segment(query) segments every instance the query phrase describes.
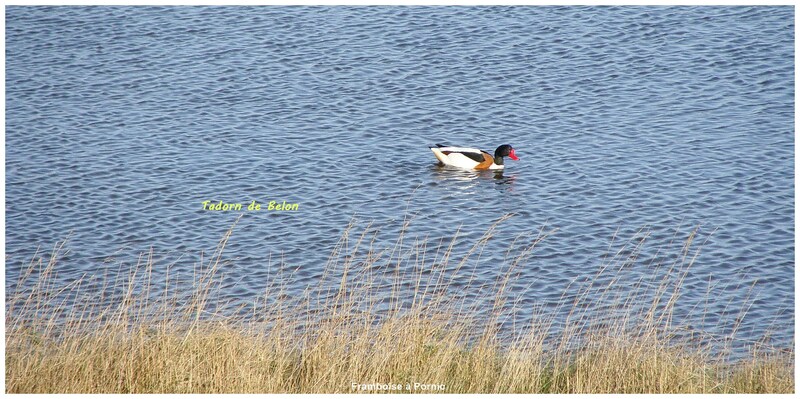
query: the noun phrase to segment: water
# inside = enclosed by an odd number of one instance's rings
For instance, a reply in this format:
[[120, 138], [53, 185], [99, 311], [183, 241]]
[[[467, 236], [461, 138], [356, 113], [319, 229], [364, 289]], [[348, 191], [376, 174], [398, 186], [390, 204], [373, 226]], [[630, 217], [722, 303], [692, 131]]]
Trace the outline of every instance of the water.
[[[459, 232], [454, 252], [463, 255], [500, 216], [512, 212], [473, 263], [477, 283], [453, 283], [478, 301], [485, 293], [475, 288], [495, 281], [508, 267], [506, 252], [519, 235], [558, 229], [538, 245], [510, 284], [522, 320], [536, 309], [562, 313], [559, 301], [574, 296], [579, 283], [592, 280], [606, 258], [627, 240], [649, 234], [640, 262], [622, 268], [620, 285], [629, 287], [659, 269], [648, 259], [673, 259], [692, 230], [699, 227], [694, 247], [702, 249], [683, 282], [675, 318], [718, 337], [734, 337], [743, 348], [768, 334], [776, 347], [792, 345], [794, 337], [794, 8], [782, 7], [6, 7], [6, 290], [11, 292], [38, 246], [46, 253], [57, 241], [69, 238], [57, 275], [65, 281], [129, 267], [152, 248], [156, 282], [170, 265], [174, 274], [190, 276], [201, 251], [211, 252], [222, 235], [242, 213], [229, 244], [222, 295], [245, 303], [262, 294], [279, 267], [294, 270], [286, 295], [297, 295], [318, 281], [336, 242], [354, 216], [359, 229], [371, 221], [382, 231], [374, 246], [392, 248], [405, 216], [414, 215], [406, 237], [446, 244]], [[521, 159], [500, 175], [455, 171], [438, 167], [427, 145], [440, 142], [492, 150], [501, 144], [512, 143]], [[210, 212], [201, 208], [203, 201], [241, 203], [278, 201], [299, 204], [296, 212]]]

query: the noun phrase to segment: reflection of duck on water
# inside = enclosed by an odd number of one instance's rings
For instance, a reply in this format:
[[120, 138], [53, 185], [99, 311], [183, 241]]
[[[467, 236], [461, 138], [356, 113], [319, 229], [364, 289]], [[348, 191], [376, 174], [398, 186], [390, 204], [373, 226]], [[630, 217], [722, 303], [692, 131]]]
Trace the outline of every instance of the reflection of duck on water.
[[509, 145], [502, 145], [497, 148], [493, 157], [488, 153], [478, 149], [461, 147], [445, 146], [441, 144], [436, 144], [436, 147], [429, 147], [440, 162], [441, 164], [464, 169], [483, 170], [500, 170], [504, 169], [504, 157], [508, 156], [513, 160], [519, 160], [513, 147]]
[[493, 179], [497, 180], [496, 183], [499, 184], [513, 184], [515, 179], [516, 179], [516, 176], [504, 176], [502, 170], [499, 170], [494, 173]]

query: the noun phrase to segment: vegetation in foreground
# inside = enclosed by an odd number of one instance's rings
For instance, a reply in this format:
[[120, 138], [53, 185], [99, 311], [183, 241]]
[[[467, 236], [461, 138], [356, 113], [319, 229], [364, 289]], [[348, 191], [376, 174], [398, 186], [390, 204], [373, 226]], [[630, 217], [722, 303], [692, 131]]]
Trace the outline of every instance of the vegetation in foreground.
[[[508, 309], [513, 303], [508, 287], [546, 233], [516, 241], [508, 252], [513, 254], [493, 287], [488, 303], [470, 303], [456, 294], [467, 290], [453, 287], [454, 277], [470, 268], [504, 216], [457, 263], [452, 260], [452, 243], [432, 260], [425, 260], [425, 242], [403, 243], [402, 232], [395, 247], [379, 251], [373, 248], [374, 233], [368, 226], [361, 235], [352, 237], [352, 225], [342, 236], [320, 285], [299, 298], [289, 296], [279, 284], [267, 285], [263, 302], [237, 313], [216, 302], [222, 288], [218, 283], [226, 265], [222, 253], [232, 231], [224, 236], [212, 257], [200, 261], [186, 296], [167, 282], [163, 293], [152, 294], [154, 264], [151, 257], [131, 269], [126, 281], [97, 289], [82, 278], [62, 287], [52, 285], [61, 248], [57, 247], [48, 259], [35, 258], [24, 279], [34, 280], [6, 299], [6, 392], [11, 393], [346, 393], [350, 392], [487, 393], [794, 393], [794, 355], [792, 351], [757, 350], [747, 359], [729, 362], [689, 338], [677, 338], [670, 321], [674, 304], [680, 300], [680, 285], [694, 258], [689, 251], [692, 234], [669, 264], [664, 264], [655, 285], [643, 284], [635, 294], [621, 293], [613, 276], [605, 286], [576, 285], [570, 313], [563, 325], [554, 330], [555, 319], [543, 311], [518, 333], [509, 334]], [[625, 245], [606, 260], [598, 274], [619, 273], [635, 259], [642, 241]], [[612, 298], [614, 319], [587, 323], [587, 302]], [[392, 296], [377, 292], [380, 281], [391, 281]], [[633, 306], [647, 297], [647, 306]]]

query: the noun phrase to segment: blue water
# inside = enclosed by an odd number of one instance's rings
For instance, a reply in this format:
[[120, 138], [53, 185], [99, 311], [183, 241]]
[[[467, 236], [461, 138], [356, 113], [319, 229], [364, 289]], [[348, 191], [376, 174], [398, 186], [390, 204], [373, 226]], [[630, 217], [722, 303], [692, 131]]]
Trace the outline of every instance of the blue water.
[[[560, 304], [610, 263], [620, 286], [632, 289], [645, 278], [657, 285], [693, 229], [699, 229], [689, 256], [701, 250], [686, 274], [675, 309], [676, 322], [744, 347], [769, 335], [768, 345], [790, 346], [794, 338], [794, 7], [6, 7], [6, 291], [11, 292], [39, 246], [45, 257], [57, 242], [69, 238], [56, 272], [66, 282], [135, 266], [139, 254], [153, 250], [155, 285], [167, 272], [188, 277], [239, 215], [243, 214], [228, 245], [221, 296], [247, 304], [262, 295], [281, 267], [293, 270], [285, 295], [298, 295], [321, 280], [324, 266], [351, 219], [359, 232], [371, 221], [379, 231], [374, 248], [393, 248], [405, 217], [413, 217], [406, 231], [406, 242], [427, 242], [429, 255], [456, 236], [455, 256], [463, 256], [499, 216], [514, 212], [470, 264], [477, 282], [453, 281], [466, 297], [482, 300], [486, 287], [509, 269], [508, 251], [521, 234], [528, 243], [540, 230], [553, 231], [515, 271], [510, 287], [521, 320], [536, 312], [566, 312]], [[463, 172], [438, 167], [427, 145], [437, 143], [479, 147], [492, 152], [499, 144], [513, 144], [521, 161], [509, 161], [504, 174]], [[295, 212], [210, 212], [202, 209], [202, 201], [241, 203], [278, 201], [299, 204]], [[609, 261], [624, 243], [648, 235], [638, 262]]]

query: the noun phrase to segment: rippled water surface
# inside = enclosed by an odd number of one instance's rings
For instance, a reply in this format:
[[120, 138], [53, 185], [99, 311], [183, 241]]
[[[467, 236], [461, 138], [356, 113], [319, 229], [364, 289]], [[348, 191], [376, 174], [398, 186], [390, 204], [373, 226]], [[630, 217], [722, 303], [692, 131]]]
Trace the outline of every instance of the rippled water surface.
[[[700, 250], [682, 285], [675, 317], [698, 329], [746, 343], [769, 336], [773, 345], [790, 345], [794, 336], [794, 10], [790, 7], [172, 7], [6, 7], [6, 289], [11, 291], [39, 245], [46, 254], [57, 241], [69, 238], [57, 274], [66, 281], [128, 267], [153, 247], [156, 281], [170, 264], [174, 273], [191, 275], [202, 251], [211, 252], [222, 235], [242, 213], [225, 253], [228, 259], [222, 295], [247, 303], [262, 294], [279, 267], [292, 268], [286, 295], [297, 295], [320, 280], [326, 261], [352, 218], [359, 233], [370, 221], [379, 231], [374, 248], [394, 248], [405, 217], [412, 218], [405, 232], [406, 242], [425, 242], [431, 258], [455, 237], [454, 256], [459, 258], [504, 214], [513, 213], [469, 265], [476, 280], [467, 284], [456, 274], [453, 286], [480, 301], [486, 286], [507, 271], [515, 247], [540, 232], [554, 230], [517, 269], [510, 288], [522, 320], [537, 308], [559, 312], [557, 304], [573, 295], [579, 281], [590, 281], [624, 243], [647, 236], [637, 263], [621, 265], [617, 285], [632, 287], [669, 266], [692, 231], [698, 229], [690, 254]], [[464, 172], [438, 167], [427, 145], [435, 143], [475, 146], [492, 152], [499, 144], [512, 143], [521, 159], [501, 174]], [[299, 204], [296, 212], [210, 212], [201, 208], [202, 201], [241, 203], [278, 201]]]

